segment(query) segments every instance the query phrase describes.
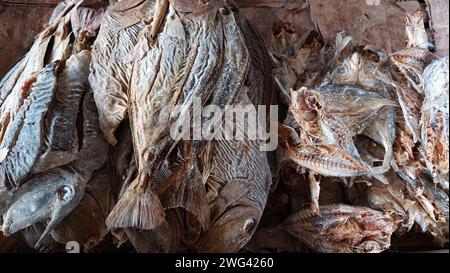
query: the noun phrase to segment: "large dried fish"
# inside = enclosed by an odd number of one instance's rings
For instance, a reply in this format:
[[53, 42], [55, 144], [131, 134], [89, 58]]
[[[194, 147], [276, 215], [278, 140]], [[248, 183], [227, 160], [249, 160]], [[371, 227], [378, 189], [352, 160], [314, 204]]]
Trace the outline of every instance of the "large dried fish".
[[121, 1], [110, 6], [105, 13], [101, 22], [101, 27], [94, 44], [92, 52], [91, 73], [89, 77], [89, 81], [91, 86], [94, 91], [96, 103], [99, 110], [100, 120], [100, 125], [109, 143], [114, 144], [116, 143], [114, 132], [126, 116], [128, 109], [129, 83], [132, 69], [130, 51], [131, 53], [138, 40], [140, 31], [145, 27], [143, 20], [150, 20], [153, 12], [152, 0], [136, 0], [134, 1]]
[[[110, 227], [136, 227], [144, 229], [152, 229], [164, 223], [164, 213], [158, 197], [153, 191], [151, 184], [155, 172], [177, 142], [169, 135], [171, 126], [175, 123], [178, 117], [187, 123], [186, 117], [190, 117], [195, 99], [199, 99], [202, 106], [210, 99], [221, 108], [233, 102], [244, 81], [249, 63], [249, 58], [242, 35], [235, 21], [233, 13], [226, 7], [221, 8], [210, 2], [212, 9], [181, 20], [171, 6], [164, 27], [154, 45], [150, 30], [146, 29], [136, 47], [130, 93], [130, 116], [136, 160], [140, 175], [132, 184], [113, 210], [107, 222]], [[181, 110], [174, 118], [173, 113], [176, 105], [181, 105]], [[187, 204], [178, 204], [182, 207], [187, 207]], [[201, 215], [200, 211], [194, 215]]]
[[[271, 158], [267, 153], [260, 151], [260, 143], [249, 139], [248, 135], [244, 134], [245, 141], [214, 141], [207, 147], [200, 165], [204, 173], [208, 173], [206, 183], [207, 195], [211, 212], [211, 226], [194, 247], [198, 252], [237, 252], [251, 239], [261, 219], [266, 203], [270, 187], [272, 183], [272, 176], [270, 167]], [[245, 37], [250, 39], [245, 40], [250, 56], [250, 65], [245, 84], [240, 91], [235, 103], [240, 106], [267, 105], [272, 101], [273, 82], [267, 76], [271, 73], [266, 68], [269, 64], [269, 57], [262, 45], [262, 40], [249, 24], [243, 16], [237, 15], [239, 26]], [[247, 126], [249, 121], [236, 117], [235, 124], [243, 128]], [[220, 105], [226, 103], [223, 99], [213, 98], [212, 103]], [[224, 83], [221, 88], [232, 85]], [[220, 91], [214, 94], [219, 97]]]
[[[65, 6], [55, 12], [48, 27], [38, 35], [31, 49], [21, 62], [12, 69], [2, 81], [1, 91], [5, 98], [1, 105], [0, 114], [2, 121], [0, 125], [0, 158], [2, 173], [2, 195], [23, 183], [24, 179], [36, 173], [69, 163], [75, 159], [75, 154], [79, 151], [76, 125], [79, 101], [86, 88], [88, 64], [90, 60], [90, 53], [86, 51], [77, 52], [74, 48], [74, 44], [87, 47], [89, 42], [82, 37], [87, 31], [94, 32], [99, 27], [95, 25], [96, 20], [87, 20], [91, 18], [98, 18], [102, 13], [88, 8], [80, 8], [81, 1], [69, 1]], [[72, 31], [73, 21], [79, 16], [85, 13], [89, 14], [85, 18], [86, 22], [81, 26], [77, 27], [77, 36]], [[76, 54], [69, 58], [72, 53]]]
[[251, 238], [257, 227], [264, 209], [271, 181], [271, 175], [266, 156], [263, 152], [260, 152], [258, 143], [253, 142], [234, 142], [220, 141], [213, 144], [212, 167], [209, 178], [207, 182], [208, 194], [210, 202], [212, 222], [211, 227], [195, 248], [200, 252], [235, 252], [240, 250]]

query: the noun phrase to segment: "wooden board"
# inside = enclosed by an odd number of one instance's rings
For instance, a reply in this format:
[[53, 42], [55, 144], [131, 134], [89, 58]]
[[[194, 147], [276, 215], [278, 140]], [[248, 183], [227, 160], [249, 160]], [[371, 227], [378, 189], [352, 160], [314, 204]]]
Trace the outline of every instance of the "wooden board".
[[311, 6], [312, 17], [326, 41], [334, 42], [337, 33], [344, 31], [349, 35], [353, 37], [353, 43], [364, 46], [370, 44], [378, 48], [386, 50], [389, 53], [397, 51], [403, 48], [406, 44], [406, 35], [405, 28], [404, 11], [396, 5], [394, 1], [384, 0], [364, 0], [311, 0], [309, 2]]
[[434, 40], [436, 47], [436, 53], [442, 56], [449, 54], [449, 0], [427, 0], [428, 8], [430, 15], [431, 23], [431, 27], [434, 34]]
[[33, 42], [35, 37], [43, 28], [43, 26], [48, 22], [54, 7], [36, 7], [0, 5], [0, 77], [25, 54]]
[[258, 31], [266, 42], [266, 43], [270, 44], [273, 34], [272, 30], [275, 25], [282, 24], [288, 24], [298, 33], [302, 33], [306, 31], [314, 29], [315, 27], [311, 19], [309, 8], [305, 0], [295, 0], [284, 6], [285, 0], [235, 0], [236, 4], [240, 7], [242, 12], [245, 14], [252, 24]]

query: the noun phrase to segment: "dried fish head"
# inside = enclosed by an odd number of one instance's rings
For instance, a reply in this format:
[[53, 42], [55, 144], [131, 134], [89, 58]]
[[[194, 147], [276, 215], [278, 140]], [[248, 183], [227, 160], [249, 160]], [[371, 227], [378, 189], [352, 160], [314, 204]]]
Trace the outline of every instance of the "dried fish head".
[[333, 72], [332, 78], [334, 83], [338, 84], [342, 84], [355, 85], [359, 82], [359, 75], [361, 67], [361, 56], [359, 53], [355, 53], [350, 57], [345, 59]]
[[321, 104], [321, 93], [311, 91], [306, 88], [301, 88], [300, 90], [291, 92], [292, 102], [289, 110], [297, 123], [301, 126], [300, 134], [300, 138], [303, 144], [314, 144], [335, 145], [340, 148], [353, 155], [357, 159], [361, 159], [354, 145], [352, 137], [353, 135], [349, 128], [338, 117], [325, 113], [323, 106]]
[[88, 251], [92, 249], [100, 243], [108, 233], [105, 220], [109, 212], [112, 208], [113, 200], [110, 181], [109, 168], [105, 167], [94, 173], [86, 188], [86, 192], [82, 199], [76, 208], [61, 221], [52, 233], [52, 237], [58, 242], [64, 244], [71, 241], [75, 241], [84, 246], [84, 250]]
[[19, 189], [15, 195], [13, 200], [4, 218], [2, 230], [5, 235], [10, 235], [36, 223], [45, 221], [50, 218], [46, 230], [39, 241], [36, 246], [37, 247], [42, 239], [58, 225], [62, 220], [66, 216], [77, 206], [83, 195], [84, 191], [84, 187], [76, 183], [72, 176], [62, 171], [59, 173], [49, 173], [36, 176]]
[[[307, 142], [314, 142], [322, 138], [321, 121], [323, 118], [323, 108], [320, 102], [320, 94], [311, 92], [306, 88], [302, 88], [297, 91], [291, 91], [292, 102], [290, 106], [289, 110], [292, 114], [296, 122], [300, 125], [302, 134], [306, 134], [308, 137], [306, 138], [312, 140]], [[306, 137], [301, 138], [305, 139]]]
[[297, 213], [291, 216], [282, 224], [282, 228], [300, 240], [313, 250], [317, 252], [344, 253], [378, 253], [386, 250], [390, 247], [392, 234], [396, 230], [396, 226], [391, 217], [383, 213], [364, 207], [353, 207], [345, 205], [321, 206], [321, 214], [318, 215], [308, 210]]

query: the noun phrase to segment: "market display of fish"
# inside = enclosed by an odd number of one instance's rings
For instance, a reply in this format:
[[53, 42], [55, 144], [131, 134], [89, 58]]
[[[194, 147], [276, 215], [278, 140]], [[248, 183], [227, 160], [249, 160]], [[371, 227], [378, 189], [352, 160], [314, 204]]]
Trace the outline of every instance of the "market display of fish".
[[[114, 1], [64, 0], [59, 3], [27, 52], [0, 80], [0, 252], [97, 252], [182, 253], [293, 252], [340, 253], [378, 253], [400, 248], [412, 237], [426, 238], [426, 248], [442, 248], [449, 244], [449, 58], [435, 53], [426, 28], [427, 18], [423, 12], [403, 12], [405, 17], [404, 34], [408, 39], [403, 48], [387, 50], [340, 32], [330, 41], [318, 25], [299, 34], [296, 24], [279, 21], [273, 25], [268, 39], [263, 39], [237, 0], [138, 0]], [[269, 140], [278, 142], [272, 150], [267, 150]], [[300, 11], [310, 13], [307, 0]]]

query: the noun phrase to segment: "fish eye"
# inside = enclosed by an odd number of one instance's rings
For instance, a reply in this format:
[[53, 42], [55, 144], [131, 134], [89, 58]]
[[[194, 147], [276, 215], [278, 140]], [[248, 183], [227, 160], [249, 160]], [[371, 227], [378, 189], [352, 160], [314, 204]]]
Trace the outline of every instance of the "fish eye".
[[229, 8], [227, 7], [223, 7], [218, 10], [224, 15], [230, 15], [231, 12]]
[[249, 233], [253, 230], [256, 225], [256, 220], [253, 218], [249, 218], [251, 219], [247, 219], [244, 225], [244, 230], [248, 233]]
[[61, 187], [57, 190], [58, 198], [62, 201], [68, 201], [72, 199], [73, 195], [73, 190], [70, 186], [66, 185], [65, 185]]

